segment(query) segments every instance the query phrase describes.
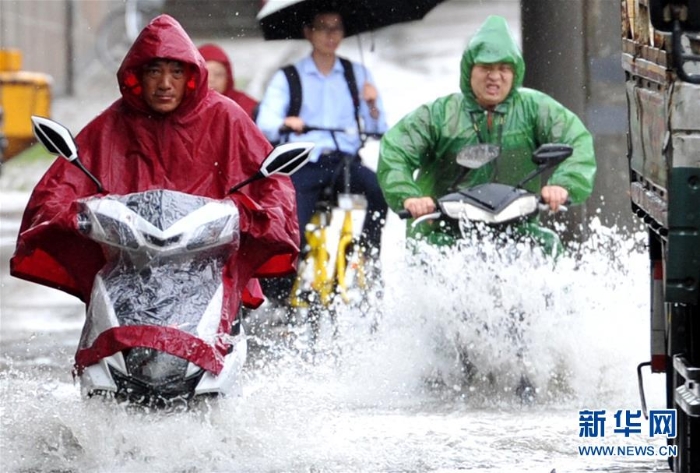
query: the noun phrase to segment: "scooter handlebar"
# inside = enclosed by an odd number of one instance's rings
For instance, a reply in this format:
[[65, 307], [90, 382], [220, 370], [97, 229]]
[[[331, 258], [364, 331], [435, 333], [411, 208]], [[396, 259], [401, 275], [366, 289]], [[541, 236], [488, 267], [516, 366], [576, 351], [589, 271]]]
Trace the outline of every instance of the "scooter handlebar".
[[403, 220], [408, 219], [412, 217], [412, 215], [410, 211], [406, 209], [404, 209], [397, 212], [398, 217]]
[[[568, 211], [568, 207], [571, 205], [571, 201], [568, 197], [564, 203], [564, 204], [560, 205], [558, 211], [559, 212], [564, 212]], [[541, 197], [540, 200], [538, 207], [540, 212], [544, 212], [550, 210], [549, 204], [548, 204], [541, 200]]]
[[[397, 215], [400, 219], [404, 220], [412, 218], [412, 215], [410, 211], [406, 209], [403, 209], [399, 211], [398, 210]], [[564, 204], [559, 206], [559, 211], [564, 212], [568, 211], [568, 206], [571, 205], [571, 200], [567, 199]], [[549, 210], [550, 206], [541, 200], [538, 207], [540, 212], [543, 212]], [[433, 214], [430, 215], [433, 217]]]

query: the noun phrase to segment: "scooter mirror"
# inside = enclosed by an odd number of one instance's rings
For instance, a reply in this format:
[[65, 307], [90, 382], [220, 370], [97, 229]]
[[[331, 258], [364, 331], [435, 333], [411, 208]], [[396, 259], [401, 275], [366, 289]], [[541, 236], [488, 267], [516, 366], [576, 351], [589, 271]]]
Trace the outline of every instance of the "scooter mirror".
[[573, 154], [573, 149], [570, 145], [549, 143], [540, 146], [532, 155], [532, 161], [539, 166], [544, 166], [546, 169], [557, 165]]
[[279, 174], [287, 176], [291, 175], [303, 166], [308, 161], [310, 151], [314, 148], [314, 144], [309, 142], [290, 142], [275, 147], [262, 163], [260, 171], [264, 177], [275, 174]]
[[228, 193], [232, 193], [250, 183], [274, 174], [279, 174], [287, 176], [291, 175], [303, 166], [309, 160], [309, 153], [313, 148], [315, 144], [308, 142], [290, 142], [275, 147], [263, 162], [260, 169], [257, 173], [232, 187]]
[[78, 158], [78, 153], [77, 146], [73, 137], [69, 130], [62, 125], [49, 119], [37, 116], [31, 116], [34, 135], [42, 145], [46, 148], [49, 153], [56, 155], [60, 155], [72, 162]]
[[478, 168], [495, 159], [500, 155], [500, 147], [492, 144], [480, 144], [476, 145], [468, 146], [458, 152], [456, 159], [457, 163], [462, 166], [471, 169]]
[[80, 169], [96, 184], [99, 192], [104, 192], [104, 188], [98, 179], [89, 172], [82, 164], [78, 156], [78, 151], [76, 142], [69, 130], [65, 127], [57, 122], [46, 118], [35, 116], [31, 116], [33, 127], [33, 131], [37, 139], [46, 149], [49, 153], [62, 156]]

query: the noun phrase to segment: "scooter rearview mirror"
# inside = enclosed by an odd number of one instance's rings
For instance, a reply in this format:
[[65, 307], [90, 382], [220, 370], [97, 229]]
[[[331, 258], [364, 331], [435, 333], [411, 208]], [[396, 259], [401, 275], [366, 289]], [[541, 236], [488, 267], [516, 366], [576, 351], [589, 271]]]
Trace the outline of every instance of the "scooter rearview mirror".
[[515, 187], [519, 188], [532, 179], [557, 165], [569, 157], [574, 152], [571, 146], [564, 144], [549, 143], [542, 145], [533, 152], [532, 157], [532, 162], [536, 164], [537, 168], [530, 173], [519, 182]]
[[468, 146], [459, 151], [456, 158], [457, 163], [462, 166], [471, 169], [476, 169], [497, 158], [500, 154], [500, 146], [489, 144], [480, 144]]
[[63, 156], [67, 160], [72, 162], [78, 158], [78, 153], [77, 146], [73, 137], [69, 130], [61, 124], [46, 118], [37, 116], [31, 116], [34, 134], [37, 139], [46, 149], [51, 154]]
[[309, 153], [313, 148], [315, 144], [308, 142], [290, 142], [275, 147], [269, 155], [264, 160], [259, 171], [249, 178], [232, 187], [228, 192], [231, 193], [254, 181], [276, 174], [288, 176], [299, 170], [309, 159]]
[[291, 142], [276, 146], [273, 150], [262, 163], [260, 171], [264, 177], [275, 174], [279, 174], [287, 176], [291, 175], [308, 162], [310, 151], [314, 148], [315, 144], [308, 142]]
[[572, 155], [573, 149], [570, 145], [562, 144], [548, 143], [540, 146], [532, 155], [532, 161], [539, 166], [543, 166], [546, 168], [550, 168], [557, 165]]
[[31, 116], [34, 134], [39, 142], [44, 146], [49, 153], [63, 157], [83, 171], [96, 185], [99, 192], [104, 192], [103, 187], [99, 180], [88, 171], [83, 165], [78, 156], [78, 151], [76, 142], [69, 130], [59, 123], [44, 117], [35, 116]]

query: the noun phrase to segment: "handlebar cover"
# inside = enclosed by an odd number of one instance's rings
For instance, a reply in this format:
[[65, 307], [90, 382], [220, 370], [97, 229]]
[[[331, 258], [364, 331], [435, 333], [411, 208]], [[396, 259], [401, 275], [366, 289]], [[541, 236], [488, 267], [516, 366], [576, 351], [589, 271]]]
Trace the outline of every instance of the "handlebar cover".
[[402, 210], [398, 212], [397, 213], [398, 217], [403, 220], [407, 219], [412, 218], [412, 215], [409, 210], [405, 209]]
[[91, 223], [87, 215], [83, 213], [78, 213], [76, 218], [77, 220], [77, 228], [80, 233], [86, 235], [90, 234], [92, 227]]

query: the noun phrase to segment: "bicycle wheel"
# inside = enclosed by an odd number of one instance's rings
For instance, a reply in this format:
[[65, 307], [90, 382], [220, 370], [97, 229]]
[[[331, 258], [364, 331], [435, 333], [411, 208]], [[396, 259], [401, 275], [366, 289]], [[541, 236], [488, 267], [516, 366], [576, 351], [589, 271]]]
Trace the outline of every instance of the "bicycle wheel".
[[357, 241], [353, 239], [353, 242], [346, 247], [344, 253], [344, 261], [337, 264], [337, 280], [336, 293], [342, 298], [344, 303], [354, 307], [362, 306], [367, 301], [368, 291], [367, 269], [365, 263], [365, 259]]
[[[336, 292], [338, 301], [361, 317], [368, 326], [370, 333], [374, 333], [378, 330], [381, 318], [381, 301], [383, 297], [383, 284], [374, 265], [368, 261], [357, 240], [353, 240], [353, 243], [345, 248], [344, 271], [338, 271]], [[343, 266], [339, 265], [339, 269]]]
[[95, 45], [97, 57], [104, 67], [111, 72], [116, 72], [139, 32], [148, 24], [151, 19], [160, 14], [160, 10], [148, 9], [139, 9], [134, 20], [134, 33], [127, 32], [126, 8], [120, 8], [112, 11], [107, 15], [98, 28]]
[[103, 66], [111, 72], [115, 72], [118, 68], [131, 45], [132, 41], [127, 37], [125, 19], [125, 9], [122, 8], [117, 10], [110, 12], [100, 25], [97, 32], [95, 48], [97, 56]]

